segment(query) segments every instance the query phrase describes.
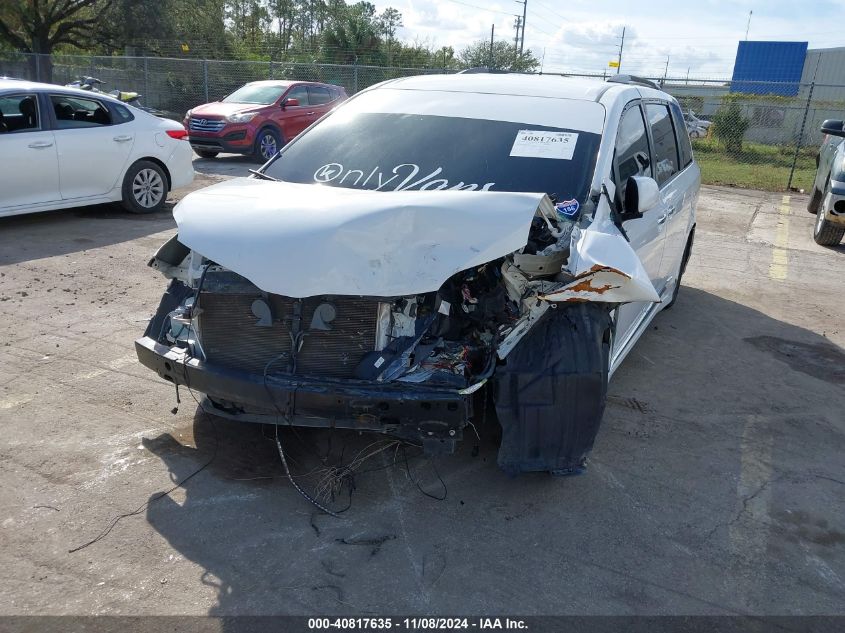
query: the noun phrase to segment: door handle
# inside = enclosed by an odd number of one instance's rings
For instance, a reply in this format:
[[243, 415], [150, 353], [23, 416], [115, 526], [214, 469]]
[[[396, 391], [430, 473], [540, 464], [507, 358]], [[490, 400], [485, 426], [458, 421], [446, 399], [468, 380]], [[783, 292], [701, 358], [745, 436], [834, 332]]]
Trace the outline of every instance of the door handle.
[[659, 217], [657, 221], [658, 224], [663, 224], [666, 222], [668, 215], [664, 213], [664, 214]]
[[121, 136], [117, 136], [113, 137], [113, 140], [117, 142], [124, 142], [132, 140], [132, 136], [130, 135], [119, 135]]
[[668, 208], [668, 216], [671, 216], [675, 214], [677, 210], [677, 208], [676, 206], [672, 206]]
[[41, 149], [51, 147], [54, 143], [47, 141], [40, 141], [38, 142], [34, 142], [28, 145], [29, 148], [37, 149]]
[[307, 112], [307, 115], [310, 116], [315, 115], [315, 112], [313, 111], [311, 112]]

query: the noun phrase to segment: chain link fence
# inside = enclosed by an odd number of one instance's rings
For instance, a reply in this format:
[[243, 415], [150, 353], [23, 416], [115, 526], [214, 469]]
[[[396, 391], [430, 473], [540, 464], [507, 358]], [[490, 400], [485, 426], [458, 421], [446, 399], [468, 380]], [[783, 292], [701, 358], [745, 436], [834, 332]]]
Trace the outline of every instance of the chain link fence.
[[[845, 118], [845, 85], [806, 83], [785, 83], [665, 78], [649, 78], [678, 99], [683, 109], [704, 183], [773, 190], [795, 189], [809, 191], [815, 174], [815, 159], [822, 137], [820, 127], [823, 120]], [[115, 57], [76, 55], [44, 55], [0, 53], [0, 75], [58, 84], [66, 84], [82, 76], [92, 76], [104, 81], [103, 90], [119, 89], [139, 92], [144, 105], [154, 108], [177, 120], [191, 107], [221, 98], [246, 82], [263, 79], [289, 79], [319, 81], [342, 86], [351, 94], [385, 80], [412, 75], [443, 73], [443, 68], [411, 68], [262, 61], [232, 61], [146, 57]], [[577, 76], [605, 79], [604, 74], [584, 75]]]

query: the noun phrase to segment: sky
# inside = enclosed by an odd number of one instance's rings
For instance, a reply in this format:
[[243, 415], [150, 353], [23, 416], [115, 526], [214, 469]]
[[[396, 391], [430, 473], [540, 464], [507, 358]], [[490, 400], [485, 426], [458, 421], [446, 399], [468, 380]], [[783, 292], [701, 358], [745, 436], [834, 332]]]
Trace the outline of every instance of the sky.
[[[662, 77], [668, 68], [668, 77], [681, 77], [722, 79], [731, 77], [738, 40], [744, 39], [750, 11], [752, 12], [748, 40], [808, 41], [811, 48], [845, 46], [845, 29], [828, 17], [841, 14], [841, 4], [827, 0], [754, 0], [747, 2], [734, 2], [730, 0], [645, 0], [641, 2], [616, 0], [527, 0], [525, 44], [543, 63], [543, 72], [617, 72], [607, 64], [617, 58], [621, 33], [626, 27], [621, 71], [630, 74]], [[513, 40], [515, 14], [522, 14], [523, 6], [519, 0], [380, 0], [374, 3], [379, 11], [391, 5], [402, 13], [404, 26], [397, 32], [400, 38], [409, 42], [418, 41], [434, 47], [451, 46], [457, 51], [476, 40], [490, 40], [491, 25], [495, 25], [495, 38]]]

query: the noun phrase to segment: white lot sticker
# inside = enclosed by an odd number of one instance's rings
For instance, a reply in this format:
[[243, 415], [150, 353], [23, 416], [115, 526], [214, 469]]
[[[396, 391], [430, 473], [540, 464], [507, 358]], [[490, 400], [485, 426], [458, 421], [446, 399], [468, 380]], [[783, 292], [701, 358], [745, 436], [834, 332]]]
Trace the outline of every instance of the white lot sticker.
[[578, 137], [577, 133], [525, 130], [519, 130], [510, 153], [511, 157], [523, 157], [557, 159], [571, 160], [573, 156]]

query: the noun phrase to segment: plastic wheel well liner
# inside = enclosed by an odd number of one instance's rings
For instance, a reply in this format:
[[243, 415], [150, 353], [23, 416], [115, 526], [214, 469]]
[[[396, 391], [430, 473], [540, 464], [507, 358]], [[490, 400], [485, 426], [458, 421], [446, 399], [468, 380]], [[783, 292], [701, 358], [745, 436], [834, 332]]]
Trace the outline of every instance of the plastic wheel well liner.
[[522, 472], [543, 471], [558, 475], [580, 474], [584, 471], [586, 458], [593, 446], [604, 411], [607, 391], [612, 324], [608, 306], [589, 303], [580, 303], [548, 311], [508, 356], [504, 366], [498, 367], [494, 391], [496, 412], [502, 428], [502, 441], [498, 456], [499, 467], [511, 476]]

